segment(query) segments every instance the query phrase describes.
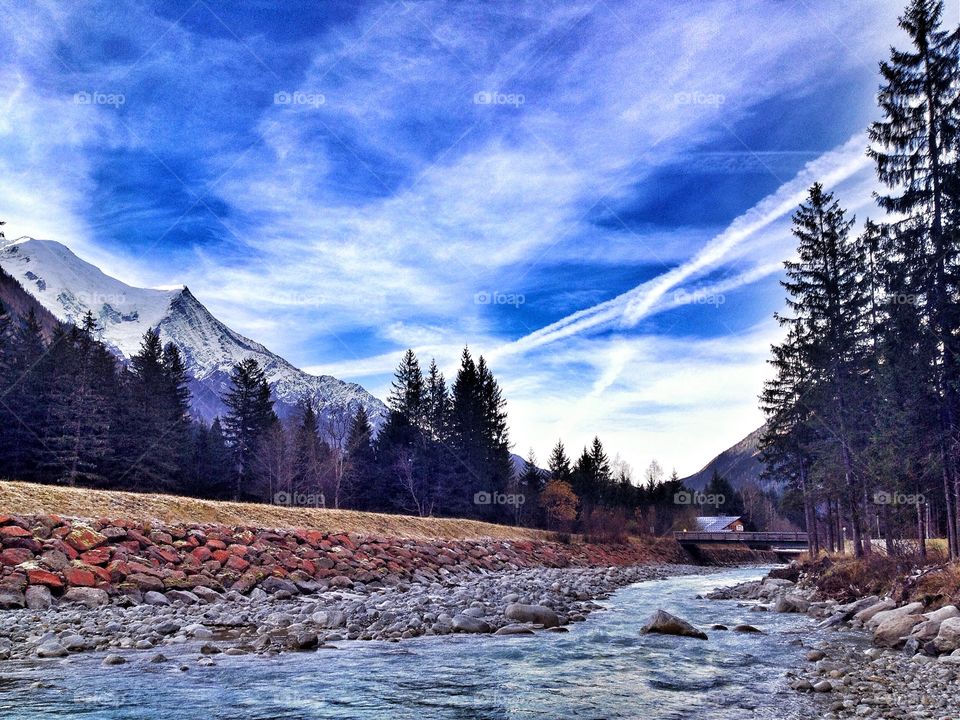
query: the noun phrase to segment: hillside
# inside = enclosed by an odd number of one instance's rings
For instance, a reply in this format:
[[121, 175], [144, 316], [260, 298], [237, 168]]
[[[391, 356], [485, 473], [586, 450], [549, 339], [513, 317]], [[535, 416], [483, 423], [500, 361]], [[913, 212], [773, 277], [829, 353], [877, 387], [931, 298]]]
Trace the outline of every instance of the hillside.
[[300, 528], [332, 533], [351, 533], [399, 538], [464, 539], [489, 538], [521, 540], [548, 539], [552, 533], [470, 520], [431, 518], [354, 511], [283, 507], [274, 505], [203, 500], [180, 496], [95, 490], [0, 480], [0, 515], [58, 515], [83, 518], [120, 517], [137, 522], [186, 523], [214, 523], [228, 526], [251, 525], [263, 528]]
[[752, 483], [766, 489], [778, 489], [780, 484], [760, 479], [763, 465], [759, 459], [759, 440], [763, 430], [762, 425], [736, 444], [720, 453], [706, 464], [701, 470], [694, 474], [682, 479], [685, 486], [692, 490], [702, 490], [709, 482], [715, 471], [728, 480], [736, 489]]
[[23, 322], [32, 310], [40, 324], [45, 337], [49, 340], [58, 324], [58, 319], [22, 287], [20, 282], [0, 268], [0, 301], [6, 309], [16, 321]]

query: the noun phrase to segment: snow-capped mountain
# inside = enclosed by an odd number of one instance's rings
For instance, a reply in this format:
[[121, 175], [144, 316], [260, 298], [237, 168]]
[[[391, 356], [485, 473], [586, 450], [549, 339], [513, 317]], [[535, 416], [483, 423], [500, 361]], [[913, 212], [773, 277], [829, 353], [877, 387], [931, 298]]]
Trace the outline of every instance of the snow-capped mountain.
[[253, 356], [263, 368], [274, 394], [278, 413], [283, 416], [293, 411], [302, 398], [310, 397], [325, 416], [351, 414], [362, 404], [376, 427], [386, 416], [385, 404], [357, 384], [345, 382], [331, 376], [313, 376], [298, 369], [263, 346], [235, 332], [214, 317], [186, 288], [167, 290], [135, 288], [105, 274], [97, 267], [79, 258], [60, 242], [24, 238], [0, 241], [0, 267], [19, 281], [34, 298], [60, 320], [76, 324], [91, 310], [102, 329], [100, 339], [122, 359], [127, 360], [138, 351], [144, 334], [150, 328], [158, 329], [163, 342], [173, 342], [183, 355], [192, 380], [193, 412], [207, 421], [225, 412], [221, 398], [228, 388], [230, 371], [238, 361]]

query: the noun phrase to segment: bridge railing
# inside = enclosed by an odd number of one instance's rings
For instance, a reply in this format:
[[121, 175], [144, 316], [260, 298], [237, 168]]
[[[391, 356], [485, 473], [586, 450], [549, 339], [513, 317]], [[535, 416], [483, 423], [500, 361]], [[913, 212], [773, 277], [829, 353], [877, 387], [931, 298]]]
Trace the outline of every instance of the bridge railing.
[[804, 532], [747, 532], [725, 531], [720, 532], [678, 531], [673, 534], [679, 542], [704, 543], [800, 543], [808, 544], [808, 534]]

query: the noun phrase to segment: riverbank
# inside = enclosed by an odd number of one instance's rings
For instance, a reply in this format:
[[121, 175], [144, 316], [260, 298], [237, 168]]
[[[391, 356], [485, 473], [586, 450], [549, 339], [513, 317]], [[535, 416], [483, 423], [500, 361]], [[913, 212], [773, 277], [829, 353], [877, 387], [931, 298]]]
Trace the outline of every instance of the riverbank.
[[[709, 597], [751, 601], [751, 612], [807, 613], [826, 637], [806, 654], [806, 664], [787, 672], [791, 687], [799, 693], [813, 693], [824, 718], [960, 718], [960, 610], [947, 601], [957, 592], [922, 593], [924, 573], [920, 570], [906, 571], [903, 576], [864, 574], [854, 561], [841, 560], [838, 568], [828, 559], [776, 571], [763, 580], [716, 591]], [[871, 588], [888, 588], [896, 597], [860, 594]], [[863, 588], [848, 582], [845, 586], [838, 584], [837, 578], [863, 577]], [[888, 563], [891, 567], [900, 560], [867, 561]], [[917, 598], [910, 602], [911, 588]]]

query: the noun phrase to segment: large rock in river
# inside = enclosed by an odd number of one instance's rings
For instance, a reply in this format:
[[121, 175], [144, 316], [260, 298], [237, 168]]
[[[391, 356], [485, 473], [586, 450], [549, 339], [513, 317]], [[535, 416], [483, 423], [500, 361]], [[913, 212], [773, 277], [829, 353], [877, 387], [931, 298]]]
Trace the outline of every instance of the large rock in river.
[[472, 633], [490, 633], [492, 629], [489, 624], [482, 620], [461, 614], [453, 618], [452, 627], [455, 632]]
[[559, 619], [556, 613], [549, 608], [538, 605], [529, 605], [516, 603], [512, 603], [507, 606], [504, 613], [507, 618], [516, 621], [514, 622], [540, 624], [547, 628], [554, 627], [559, 625]]
[[689, 637], [706, 640], [708, 636], [688, 622], [659, 608], [649, 619], [640, 632], [645, 633], [655, 633]]

